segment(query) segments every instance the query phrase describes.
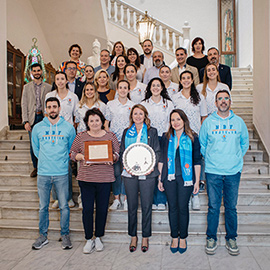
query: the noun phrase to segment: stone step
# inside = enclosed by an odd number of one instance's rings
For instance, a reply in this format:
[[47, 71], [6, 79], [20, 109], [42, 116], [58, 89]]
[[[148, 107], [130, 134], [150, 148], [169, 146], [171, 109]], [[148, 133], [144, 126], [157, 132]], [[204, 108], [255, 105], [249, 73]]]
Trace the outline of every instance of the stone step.
[[5, 172], [10, 171], [8, 172], [17, 171], [26, 174], [31, 172], [32, 169], [33, 171], [33, 167], [32, 162], [28, 161], [24, 161], [18, 160], [14, 161], [8, 160], [3, 160], [5, 161], [0, 161], [0, 172]]
[[6, 139], [9, 140], [29, 140], [29, 137], [28, 132], [27, 132], [24, 130], [8, 130], [6, 134]]
[[0, 140], [0, 149], [3, 150], [29, 150], [30, 148], [30, 141], [28, 140]]
[[[9, 186], [0, 186], [0, 203], [9, 202], [38, 202], [39, 200], [37, 192], [37, 186]], [[270, 205], [270, 191], [263, 184], [259, 190], [259, 188], [255, 190], [251, 189], [240, 189], [239, 194], [238, 205]], [[207, 205], [208, 201], [206, 191], [205, 191], [199, 195], [201, 205]], [[79, 193], [79, 189], [73, 185], [73, 199], [77, 202], [77, 197]], [[249, 175], [251, 174], [247, 172]], [[241, 175], [244, 176], [244, 174]]]
[[234, 103], [239, 101], [240, 102], [246, 101], [254, 103], [253, 102], [253, 96], [251, 95], [242, 95], [244, 94], [240, 95], [236, 95], [232, 94], [232, 97], [233, 105]]
[[30, 161], [31, 159], [30, 152], [29, 148], [28, 150], [0, 150], [0, 161]]
[[244, 90], [252, 92], [253, 90], [253, 85], [247, 85], [240, 83], [242, 84], [233, 84], [232, 87], [232, 91], [239, 90]]
[[252, 174], [268, 174], [269, 172], [269, 164], [266, 162], [245, 162], [243, 166], [243, 168], [242, 173], [245, 174], [245, 173]]
[[262, 162], [263, 160], [263, 151], [261, 150], [248, 150], [244, 157], [244, 162]]
[[232, 74], [232, 78], [233, 82], [235, 80], [241, 79], [239, 80], [253, 80], [253, 76], [252, 73], [246, 74], [248, 73], [243, 73], [245, 74], [236, 72]]
[[[0, 222], [0, 237], [4, 237], [28, 239], [35, 239], [39, 236], [38, 227], [38, 221], [28, 220], [8, 220], [2, 219]], [[270, 246], [270, 234], [268, 225], [243, 225], [238, 226], [238, 235], [237, 242], [239, 246]], [[127, 233], [127, 224], [109, 224], [107, 223], [104, 237], [102, 239], [104, 243], [123, 243], [127, 244], [127, 249], [130, 241], [130, 238]], [[171, 238], [170, 237], [170, 230], [168, 224], [154, 224], [152, 227], [152, 236], [150, 240], [150, 245], [161, 244], [170, 245]], [[206, 224], [201, 225], [189, 225], [189, 234], [188, 241], [190, 245], [205, 245], [206, 231]], [[77, 221], [75, 222], [70, 222], [70, 232], [72, 241], [85, 241], [83, 227], [81, 222]], [[48, 234], [48, 240], [59, 240], [60, 234], [59, 221], [51, 221]], [[225, 245], [225, 230], [224, 225], [219, 225], [217, 236], [218, 240], [217, 241], [218, 245]], [[138, 235], [141, 239], [141, 225], [138, 223]]]
[[[18, 205], [18, 203], [11, 202], [4, 204], [2, 203], [0, 207], [1, 213], [1, 219], [17, 219], [38, 220], [39, 214], [38, 203], [27, 203], [23, 202]], [[238, 224], [270, 224], [270, 209], [269, 205], [265, 206], [237, 206], [238, 218]], [[190, 210], [190, 224], [207, 224], [207, 214], [208, 208], [206, 205], [202, 205], [200, 211], [196, 211]], [[118, 210], [116, 211], [109, 211], [108, 213], [107, 222], [111, 224], [112, 223], [128, 223], [128, 215], [127, 211]], [[168, 211], [166, 210], [164, 211], [153, 211], [152, 216], [152, 224], [169, 224], [168, 215]], [[81, 217], [82, 210], [77, 208], [72, 208], [70, 212], [70, 221], [79, 221]], [[60, 210], [50, 209], [50, 220], [55, 221], [60, 221]], [[224, 208], [222, 205], [221, 209], [219, 223], [221, 224], [225, 224], [224, 217]], [[141, 223], [141, 210], [139, 207], [138, 212], [138, 222]]]
[[234, 89], [234, 87], [231, 91], [231, 92], [234, 97], [235, 95], [242, 96], [253, 96], [253, 92], [252, 89], [248, 89], [242, 88]]
[[263, 186], [264, 188], [269, 190], [270, 188], [270, 175], [264, 174], [266, 175], [260, 174], [262, 175], [256, 174], [242, 174], [241, 177], [240, 185], [240, 189], [244, 192], [244, 189], [254, 190], [255, 189], [262, 189]]
[[241, 107], [235, 107], [235, 105], [232, 105], [232, 109], [234, 113], [238, 115], [240, 114], [240, 115], [244, 113], [246, 114], [250, 114], [245, 116], [243, 117], [247, 119], [252, 119], [253, 115], [253, 107], [250, 106], [244, 107], [245, 106]]
[[21, 172], [0, 172], [0, 186], [21, 186], [25, 187], [30, 186], [32, 187], [37, 185], [37, 178], [32, 178], [31, 179], [30, 174], [25, 174]]

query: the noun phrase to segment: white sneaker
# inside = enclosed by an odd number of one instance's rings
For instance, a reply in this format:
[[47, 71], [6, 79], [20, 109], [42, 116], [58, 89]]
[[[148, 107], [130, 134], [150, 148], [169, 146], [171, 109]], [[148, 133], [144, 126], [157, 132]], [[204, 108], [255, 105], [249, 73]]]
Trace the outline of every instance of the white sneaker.
[[200, 210], [200, 204], [199, 195], [195, 195], [197, 196], [193, 196], [192, 201], [192, 209], [195, 210]]
[[82, 203], [81, 201], [79, 204], [79, 207], [77, 208], [82, 209], [83, 208]]
[[76, 207], [75, 206], [75, 204], [72, 198], [71, 201], [70, 199], [68, 203], [69, 207], [70, 208]]
[[58, 200], [55, 200], [53, 204], [52, 203], [52, 208], [55, 209], [59, 208], [59, 204]]
[[165, 204], [158, 204], [157, 209], [158, 210], [162, 211], [166, 210], [166, 208]]
[[103, 251], [104, 247], [104, 246], [100, 238], [98, 236], [95, 240], [95, 245], [96, 251], [101, 252], [99, 251]]
[[95, 249], [95, 241], [91, 239], [89, 241], [88, 239], [83, 249], [83, 253], [85, 254], [89, 254], [93, 252]]
[[158, 209], [157, 205], [153, 204], [152, 205], [152, 210], [157, 210]]
[[124, 211], [128, 211], [128, 204], [126, 199], [123, 204], [124, 206], [123, 210], [124, 208]]
[[115, 199], [113, 203], [109, 208], [109, 210], [117, 210], [121, 205], [120, 201], [117, 199]]

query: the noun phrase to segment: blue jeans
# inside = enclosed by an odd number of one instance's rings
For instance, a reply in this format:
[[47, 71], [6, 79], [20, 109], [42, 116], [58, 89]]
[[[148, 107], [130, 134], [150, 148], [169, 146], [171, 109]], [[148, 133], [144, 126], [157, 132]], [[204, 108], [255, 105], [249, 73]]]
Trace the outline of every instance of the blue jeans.
[[[71, 159], [69, 162], [68, 177], [69, 191], [68, 196], [68, 200], [69, 202], [72, 198], [72, 172]], [[52, 196], [53, 200], [58, 200], [58, 199], [55, 187], [54, 186], [53, 184], [52, 191]]]
[[225, 218], [226, 240], [233, 239], [237, 238], [237, 212], [236, 208], [238, 197], [238, 192], [241, 174], [239, 171], [236, 175], [221, 175], [206, 173], [206, 174], [208, 201], [207, 229], [207, 239], [212, 238], [217, 240], [217, 231], [219, 222], [220, 208], [223, 195], [223, 199], [225, 210]]
[[49, 225], [49, 211], [48, 211], [50, 199], [50, 194], [53, 183], [54, 184], [58, 198], [59, 202], [60, 214], [60, 219], [61, 235], [69, 235], [69, 228], [70, 210], [68, 204], [68, 173], [67, 175], [57, 176], [44, 176], [38, 175], [37, 182], [38, 191], [39, 199], [39, 230], [41, 235], [47, 236], [48, 229]]
[[116, 196], [121, 194], [126, 195], [125, 191], [124, 182], [122, 181], [121, 172], [121, 164], [119, 159], [114, 165], [114, 170], [115, 180], [116, 178], [115, 182], [112, 183], [113, 193]]
[[[30, 143], [30, 152], [31, 158], [33, 165], [33, 166], [36, 170], [37, 166], [37, 161], [38, 161], [36, 156], [34, 154], [32, 147], [32, 131], [30, 131], [28, 132]], [[43, 119], [43, 114], [35, 114], [35, 119], [33, 125], [31, 126], [31, 130], [33, 129], [34, 125], [42, 121]]]

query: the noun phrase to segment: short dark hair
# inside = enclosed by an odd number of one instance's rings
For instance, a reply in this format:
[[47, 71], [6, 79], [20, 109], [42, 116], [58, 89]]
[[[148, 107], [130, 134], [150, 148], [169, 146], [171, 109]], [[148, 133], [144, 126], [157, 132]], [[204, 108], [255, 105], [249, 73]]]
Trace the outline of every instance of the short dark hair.
[[70, 46], [69, 50], [68, 51], [70, 56], [70, 54], [73, 48], [78, 48], [80, 53], [80, 55], [82, 55], [82, 51], [81, 47], [77, 44], [74, 44]]
[[102, 53], [104, 51], [106, 51], [110, 56], [110, 51], [107, 49], [103, 49], [99, 52]]
[[66, 64], [66, 69], [69, 64], [73, 64], [76, 65], [76, 69], [77, 67], [77, 63], [73, 61], [67, 61]]
[[33, 68], [37, 67], [41, 67], [40, 68], [42, 71], [42, 67], [41, 64], [37, 63], [33, 63], [35, 64], [32, 64], [30, 68], [32, 72]]
[[201, 41], [202, 45], [202, 51], [200, 52], [203, 52], [205, 50], [204, 41], [201, 37], [197, 37], [193, 39], [192, 43], [191, 47], [192, 45], [192, 52], [195, 52], [195, 47], [194, 49], [195, 43], [197, 43], [199, 41]]
[[219, 90], [216, 94], [215, 99], [216, 102], [217, 100], [217, 96], [221, 93], [227, 93], [231, 100], [231, 95], [229, 91], [225, 89], [221, 89], [223, 90]]
[[179, 50], [183, 50], [186, 55], [187, 55], [187, 49], [183, 47], [180, 47], [176, 49], [175, 52], [175, 53]]
[[219, 54], [220, 54], [219, 50], [215, 47], [210, 47], [207, 51], [207, 55], [209, 51], [213, 49], [215, 49], [218, 53]]
[[45, 102], [47, 108], [47, 103], [50, 102], [57, 102], [59, 108], [60, 106], [60, 102], [58, 98], [54, 97], [49, 97]]
[[145, 39], [142, 44], [142, 45], [147, 41], [149, 41], [153, 47], [153, 42], [149, 39]]
[[92, 108], [94, 109], [91, 109], [87, 111], [83, 120], [87, 129], [87, 130], [91, 130], [90, 129], [88, 125], [89, 116], [93, 116], [95, 115], [99, 116], [102, 123], [101, 129], [105, 129], [105, 126], [104, 125], [106, 120], [102, 112], [97, 108]]

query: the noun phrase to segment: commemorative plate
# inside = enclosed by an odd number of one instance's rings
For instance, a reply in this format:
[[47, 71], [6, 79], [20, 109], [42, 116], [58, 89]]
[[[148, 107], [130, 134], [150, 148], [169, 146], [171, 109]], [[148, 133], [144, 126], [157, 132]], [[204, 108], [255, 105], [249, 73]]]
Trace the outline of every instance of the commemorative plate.
[[123, 165], [127, 171], [131, 172], [134, 175], [139, 176], [144, 175], [148, 173], [154, 168], [156, 161], [156, 156], [154, 151], [149, 145], [142, 143], [134, 143], [127, 147], [123, 154]]

